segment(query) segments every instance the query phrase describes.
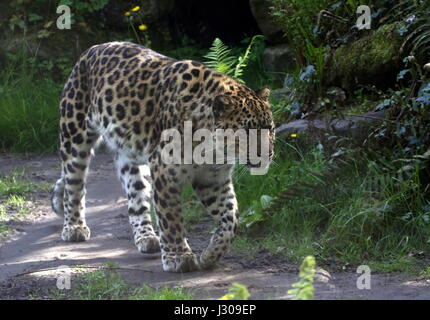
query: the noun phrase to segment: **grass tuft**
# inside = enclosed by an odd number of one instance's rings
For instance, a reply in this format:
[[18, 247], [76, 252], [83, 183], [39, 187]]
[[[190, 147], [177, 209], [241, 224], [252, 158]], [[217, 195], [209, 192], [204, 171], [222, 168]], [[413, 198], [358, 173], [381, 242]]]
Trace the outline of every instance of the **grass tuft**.
[[108, 262], [104, 268], [94, 271], [85, 273], [78, 278], [76, 288], [72, 288], [71, 292], [65, 292], [57, 290], [50, 293], [55, 297], [66, 299], [91, 300], [189, 300], [193, 299], [193, 294], [184, 289], [179, 287], [168, 287], [152, 288], [146, 285], [134, 288], [126, 283], [121, 277], [118, 272], [116, 263]]
[[6, 175], [0, 175], [0, 235], [6, 235], [11, 229], [8, 224], [11, 220], [18, 220], [25, 214], [30, 213], [31, 201], [28, 201], [28, 194], [36, 190], [47, 191], [47, 185], [31, 182], [24, 178], [24, 170], [15, 170]]

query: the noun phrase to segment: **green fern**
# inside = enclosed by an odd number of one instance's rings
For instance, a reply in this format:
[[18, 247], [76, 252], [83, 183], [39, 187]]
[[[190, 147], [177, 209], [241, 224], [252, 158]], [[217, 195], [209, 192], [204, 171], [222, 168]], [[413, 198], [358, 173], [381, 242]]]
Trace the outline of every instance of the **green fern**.
[[231, 49], [226, 45], [217, 37], [213, 42], [212, 46], [208, 54], [203, 57], [209, 59], [205, 63], [208, 67], [213, 69], [218, 72], [231, 76], [233, 75], [234, 71], [234, 66], [238, 57], [231, 55]]
[[213, 69], [218, 72], [222, 73], [237, 79], [238, 81], [243, 82], [242, 76], [243, 78], [244, 71], [248, 64], [251, 59], [255, 57], [252, 50], [257, 44], [261, 44], [265, 38], [261, 35], [255, 35], [251, 40], [244, 54], [240, 56], [236, 56], [231, 53], [231, 49], [226, 45], [218, 38], [215, 39], [207, 55], [203, 56], [208, 60], [205, 63], [208, 67]]
[[264, 40], [264, 36], [260, 35], [255, 35], [251, 40], [243, 56], [238, 57], [238, 62], [235, 68], [234, 74], [233, 77], [239, 79], [243, 76], [244, 70], [247, 66], [250, 61], [254, 58], [256, 58], [256, 52], [260, 50], [256, 50], [257, 45], [258, 46], [262, 47], [261, 46]]

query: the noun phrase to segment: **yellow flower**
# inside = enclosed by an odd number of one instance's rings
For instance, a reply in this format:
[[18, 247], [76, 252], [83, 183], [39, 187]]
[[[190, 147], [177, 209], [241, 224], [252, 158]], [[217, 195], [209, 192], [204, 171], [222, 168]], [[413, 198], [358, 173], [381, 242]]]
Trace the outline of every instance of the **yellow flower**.
[[144, 24], [140, 24], [142, 25], [139, 25], [138, 29], [139, 27], [139, 30], [144, 31], [148, 29], [148, 27]]
[[140, 6], [136, 6], [131, 10], [134, 12], [136, 12], [140, 10]]
[[124, 16], [125, 15], [126, 16], [130, 16], [131, 14], [129, 11], [125, 12]]
[[297, 138], [297, 134], [295, 133], [293, 133], [289, 136], [292, 138]]

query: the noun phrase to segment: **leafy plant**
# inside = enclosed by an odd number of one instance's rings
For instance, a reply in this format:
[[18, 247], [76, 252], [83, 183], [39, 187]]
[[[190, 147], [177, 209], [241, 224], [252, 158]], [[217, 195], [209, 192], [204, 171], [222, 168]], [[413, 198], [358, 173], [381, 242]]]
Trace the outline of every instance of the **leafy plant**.
[[307, 256], [304, 260], [301, 265], [299, 274], [300, 280], [292, 285], [293, 289], [288, 290], [288, 294], [292, 295], [292, 300], [312, 300], [314, 297], [314, 288], [313, 284], [314, 280], [314, 276], [316, 271], [316, 264], [314, 256]]
[[84, 16], [90, 14], [94, 12], [102, 9], [108, 4], [109, 0], [90, 0], [86, 1], [72, 0], [60, 0], [60, 1], [58, 5], [65, 5], [70, 6], [74, 15], [72, 16], [78, 21], [82, 21], [84, 18]]
[[[291, 295], [293, 300], [310, 300], [314, 298], [314, 286], [313, 286], [315, 271], [316, 273], [316, 264], [314, 256], [307, 256], [303, 261], [301, 265], [299, 274], [300, 280], [292, 285], [293, 289], [288, 290], [288, 294]], [[217, 300], [248, 300], [250, 294], [247, 287], [244, 285], [236, 283], [233, 283], [229, 290], [227, 294]]]
[[389, 22], [398, 21], [403, 21], [397, 32], [405, 38], [401, 48], [401, 54], [406, 55], [413, 55], [423, 62], [428, 62], [423, 60], [429, 57], [430, 49], [430, 24], [428, 21], [428, 17], [430, 13], [430, 3], [426, 0], [405, 0], [399, 2], [393, 6], [391, 6], [391, 2], [384, 3], [381, 5], [390, 8], [384, 18], [384, 20]]
[[248, 46], [243, 55], [239, 56], [232, 55], [232, 50], [226, 45], [218, 38], [215, 39], [208, 53], [203, 57], [207, 59], [205, 63], [208, 67], [213, 69], [218, 72], [231, 76], [235, 78], [239, 81], [243, 82], [243, 78], [244, 70], [251, 59], [252, 55], [252, 50], [254, 46], [258, 43], [264, 41], [264, 37], [260, 35], [255, 35], [251, 40]]
[[[137, 42], [146, 46], [150, 48], [151, 44], [149, 37], [147, 33], [148, 25], [144, 24], [140, 13], [141, 6], [135, 6], [130, 10], [124, 13], [125, 16], [129, 27], [133, 32], [133, 34]], [[138, 20], [138, 27], [136, 28], [135, 24], [135, 20]]]
[[233, 283], [227, 294], [217, 300], [248, 300], [248, 299], [250, 295], [247, 287], [244, 285], [236, 283]]
[[271, 12], [272, 15], [279, 24], [292, 45], [296, 58], [300, 65], [316, 64], [319, 59], [320, 51], [321, 42], [315, 29], [320, 11], [327, 8], [333, 2], [328, 0], [320, 0], [316, 1], [312, 0], [275, 0]]
[[385, 121], [373, 132], [372, 137], [378, 138], [397, 150], [396, 152], [402, 157], [409, 157], [414, 154], [426, 152], [430, 145], [430, 138], [428, 135], [430, 128], [430, 110], [428, 107], [430, 104], [430, 81], [428, 77], [428, 72], [416, 60], [415, 56], [410, 56], [403, 59], [407, 68], [401, 71], [397, 77], [399, 84], [399, 89], [389, 91], [388, 97], [378, 107], [379, 110], [386, 110], [393, 121]]
[[246, 226], [248, 229], [257, 223], [264, 222], [265, 218], [264, 210], [268, 209], [273, 201], [273, 197], [266, 195], [262, 195], [259, 200], [260, 201], [254, 200], [251, 205], [240, 217], [240, 222]]
[[425, 269], [420, 272], [420, 276], [425, 279], [430, 279], [430, 267], [426, 267]]

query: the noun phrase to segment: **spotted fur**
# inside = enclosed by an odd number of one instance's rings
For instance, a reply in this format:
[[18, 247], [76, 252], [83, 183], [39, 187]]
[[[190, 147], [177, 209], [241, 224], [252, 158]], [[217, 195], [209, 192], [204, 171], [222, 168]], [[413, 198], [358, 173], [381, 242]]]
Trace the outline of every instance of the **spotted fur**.
[[[113, 42], [94, 46], [84, 52], [74, 67], [63, 91], [60, 104], [60, 152], [62, 164], [61, 178], [54, 184], [52, 195], [52, 206], [55, 212], [64, 217], [62, 236], [63, 241], [83, 241], [89, 239], [90, 232], [85, 219], [85, 182], [92, 151], [97, 140], [102, 137], [116, 154], [115, 159], [117, 170], [128, 199], [128, 213], [136, 246], [143, 253], [161, 252], [164, 271], [183, 272], [212, 267], [228, 249], [237, 227], [238, 208], [231, 176], [233, 165], [166, 165], [161, 160], [161, 149], [164, 145], [160, 138], [162, 130], [176, 128], [182, 133], [184, 120], [192, 121], [193, 129], [206, 128], [212, 131], [218, 128], [247, 129], [270, 128], [270, 152], [273, 156], [273, 122], [268, 99], [269, 91], [265, 89], [255, 92], [244, 85], [197, 62], [189, 60], [176, 60], [159, 54], [145, 47], [131, 43]], [[213, 235], [209, 245], [199, 257], [193, 253], [187, 242], [181, 211], [181, 191], [185, 183], [191, 183], [199, 198], [210, 214], [218, 223], [218, 228]], [[154, 201], [160, 235], [156, 235], [150, 217], [151, 197]]]

